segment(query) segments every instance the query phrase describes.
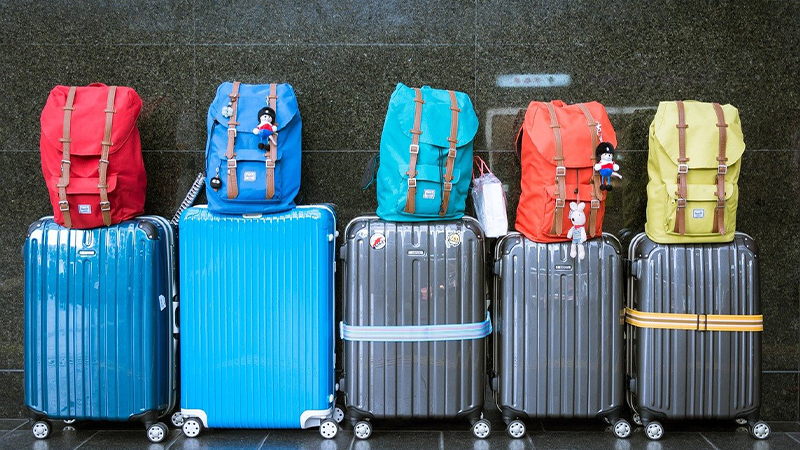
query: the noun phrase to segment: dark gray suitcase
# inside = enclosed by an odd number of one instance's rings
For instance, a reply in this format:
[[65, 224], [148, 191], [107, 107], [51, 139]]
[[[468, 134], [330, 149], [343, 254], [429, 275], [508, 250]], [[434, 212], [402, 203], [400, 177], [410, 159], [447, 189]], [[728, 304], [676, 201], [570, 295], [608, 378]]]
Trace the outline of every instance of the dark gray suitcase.
[[[629, 323], [627, 328], [629, 393], [628, 402], [635, 414], [633, 420], [645, 426], [646, 435], [651, 439], [658, 439], [665, 433], [660, 421], [667, 419], [735, 419], [741, 424], [747, 423], [754, 438], [765, 439], [769, 434], [769, 427], [759, 420], [761, 401], [761, 332], [679, 330], [635, 327]], [[753, 239], [743, 233], [736, 233], [733, 243], [682, 245], [653, 243], [643, 232], [633, 239], [629, 248], [630, 270], [628, 281], [628, 305], [636, 311], [698, 315], [698, 328], [702, 328], [705, 315], [760, 315], [758, 249]]]
[[525, 434], [524, 418], [604, 418], [612, 424], [616, 436], [624, 438], [630, 435], [631, 425], [619, 416], [625, 400], [623, 361], [624, 355], [623, 325], [620, 318], [623, 308], [623, 273], [619, 242], [609, 234], [585, 242], [586, 258], [581, 261], [570, 257], [570, 242], [556, 243], [536, 243], [517, 233], [511, 233], [498, 242], [495, 253], [494, 340], [494, 378], [492, 384], [497, 405], [512, 437], [519, 438]]
[[[437, 324], [486, 324], [488, 335], [491, 325], [487, 318], [487, 300], [484, 271], [484, 237], [477, 221], [467, 217], [459, 221], [403, 223], [387, 222], [375, 217], [355, 218], [347, 227], [341, 255], [344, 260], [344, 324], [349, 327], [380, 326], [421, 326]], [[349, 340], [344, 334], [344, 378], [343, 391], [349, 419], [358, 438], [367, 439], [373, 430], [369, 419], [464, 418], [471, 422], [476, 437], [487, 437], [490, 431], [489, 422], [481, 418], [484, 401], [486, 346], [484, 338], [446, 341], [390, 342]]]

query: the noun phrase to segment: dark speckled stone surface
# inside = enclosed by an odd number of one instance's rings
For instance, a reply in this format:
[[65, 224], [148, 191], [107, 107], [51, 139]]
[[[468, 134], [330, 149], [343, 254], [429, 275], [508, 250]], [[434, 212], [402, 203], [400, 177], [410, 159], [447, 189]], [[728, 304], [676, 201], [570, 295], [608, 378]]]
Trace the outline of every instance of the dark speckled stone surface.
[[[0, 418], [22, 415], [22, 273], [20, 250], [28, 224], [51, 211], [38, 162], [39, 113], [54, 84], [85, 84], [96, 81], [134, 86], [145, 102], [139, 123], [148, 174], [147, 212], [170, 217], [204, 163], [206, 110], [220, 82], [235, 78], [245, 82], [287, 81], [295, 86], [304, 122], [302, 201], [336, 203], [340, 231], [357, 215], [375, 213], [375, 187], [363, 192], [359, 187], [364, 165], [377, 150], [387, 104], [396, 82], [461, 90], [471, 95], [481, 123], [474, 147], [507, 186], [507, 205], [512, 225], [519, 193], [520, 164], [513, 150], [519, 115], [531, 100], [600, 101], [607, 106], [619, 138], [618, 158], [625, 178], [608, 199], [605, 230], [617, 234], [624, 243], [644, 226], [648, 126], [659, 101], [686, 98], [733, 103], [739, 108], [747, 146], [742, 162], [738, 229], [754, 236], [761, 249], [761, 289], [765, 319], [763, 350], [764, 418], [775, 420], [798, 421], [800, 381], [800, 250], [796, 246], [800, 209], [800, 2], [771, 0], [740, 2], [554, 1], [334, 2], [204, 2], [135, 0], [127, 3], [84, 0], [40, 5], [30, 1], [0, 2], [0, 161], [5, 180], [0, 186], [3, 207], [0, 217], [0, 382]], [[512, 74], [569, 74], [570, 85], [556, 88], [499, 88], [497, 76]], [[615, 445], [609, 440], [579, 437], [570, 444], [555, 435], [537, 440], [537, 448]], [[416, 435], [416, 442], [449, 448], [479, 448], [453, 434]], [[101, 432], [86, 443], [113, 447], [127, 436], [106, 436]], [[739, 438], [708, 438], [719, 448], [739, 446]], [[529, 441], [493, 441], [503, 448], [528, 448]], [[691, 435], [670, 449], [704, 444]], [[191, 441], [176, 440], [172, 448], [191, 448]], [[293, 434], [280, 441], [292, 447]], [[367, 443], [357, 442], [355, 448], [371, 448]], [[390, 434], [386, 442], [402, 442]]]

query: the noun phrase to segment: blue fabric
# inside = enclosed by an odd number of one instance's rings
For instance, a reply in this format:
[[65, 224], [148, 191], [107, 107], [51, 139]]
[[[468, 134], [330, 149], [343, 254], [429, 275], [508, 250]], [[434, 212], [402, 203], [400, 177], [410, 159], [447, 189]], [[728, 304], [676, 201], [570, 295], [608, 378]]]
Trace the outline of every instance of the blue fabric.
[[439, 215], [444, 187], [445, 166], [448, 152], [451, 123], [451, 101], [449, 93], [445, 90], [433, 89], [427, 86], [421, 87], [424, 103], [422, 107], [420, 145], [416, 169], [417, 188], [415, 198], [415, 214], [404, 213], [408, 192], [408, 168], [410, 161], [410, 150], [415, 112], [415, 90], [399, 82], [391, 97], [380, 143], [380, 164], [377, 177], [378, 216], [384, 220], [405, 222], [412, 221], [447, 220], [459, 219], [463, 216], [470, 183], [473, 157], [473, 140], [478, 128], [478, 122], [469, 95], [456, 91], [457, 106], [461, 109], [458, 120], [457, 151], [453, 174], [453, 185], [447, 211], [443, 217]]
[[391, 342], [411, 342], [436, 341], [469, 340], [483, 338], [491, 334], [492, 328], [489, 312], [487, 310], [484, 322], [460, 324], [421, 325], [413, 326], [352, 326], [340, 321], [340, 336], [343, 340], [356, 341]]
[[[261, 137], [253, 133], [259, 121], [257, 116], [260, 109], [266, 106], [270, 88], [269, 84], [261, 85], [240, 84], [237, 111], [237, 135], [235, 139], [235, 150], [237, 165], [238, 196], [233, 199], [227, 199], [227, 164], [228, 118], [223, 116], [223, 110], [228, 104], [234, 83], [226, 82], [219, 86], [215, 99], [209, 108], [207, 119], [208, 139], [206, 153], [206, 189], [209, 210], [216, 213], [233, 214], [256, 213], [272, 213], [290, 210], [295, 206], [294, 200], [299, 190], [301, 173], [301, 142], [302, 122], [293, 88], [288, 84], [278, 84], [276, 88], [276, 110], [278, 133], [277, 160], [275, 166], [275, 193], [272, 199], [266, 200], [266, 180], [265, 151], [258, 148], [259, 143], [269, 144], [266, 136]], [[216, 191], [210, 186], [210, 182], [216, 175], [222, 180], [222, 187]]]

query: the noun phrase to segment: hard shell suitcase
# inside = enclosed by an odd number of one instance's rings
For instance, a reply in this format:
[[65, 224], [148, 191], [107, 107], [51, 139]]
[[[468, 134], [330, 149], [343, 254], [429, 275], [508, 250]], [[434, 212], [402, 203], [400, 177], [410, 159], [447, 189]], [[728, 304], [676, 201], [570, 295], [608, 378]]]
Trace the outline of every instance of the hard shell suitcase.
[[649, 439], [658, 439], [665, 433], [660, 421], [670, 419], [732, 419], [748, 424], [752, 435], [760, 440], [769, 436], [769, 426], [758, 420], [761, 406], [761, 331], [763, 327], [760, 312], [758, 247], [752, 238], [737, 231], [733, 242], [712, 244], [656, 244], [643, 233], [634, 238], [629, 247], [630, 271], [628, 278], [627, 339], [627, 370], [629, 382], [628, 402], [635, 413], [634, 420], [643, 423]]
[[466, 418], [472, 423], [474, 435], [483, 438], [490, 434], [489, 422], [481, 419], [485, 386], [485, 337], [491, 332], [484, 279], [484, 237], [477, 221], [468, 217], [456, 221], [402, 223], [388, 222], [375, 217], [359, 217], [347, 225], [345, 243], [340, 252], [344, 261], [344, 311], [340, 334], [344, 341], [344, 383], [345, 403], [356, 437], [364, 439], [372, 433], [371, 419], [398, 418]]
[[196, 437], [203, 428], [307, 428], [320, 425], [321, 434], [327, 438], [335, 436], [338, 426], [328, 418], [333, 415], [335, 395], [334, 352], [334, 323], [335, 217], [333, 210], [326, 206], [302, 206], [289, 211], [272, 215], [217, 215], [202, 206], [186, 209], [180, 221], [181, 346], [181, 410], [185, 418], [183, 430], [188, 437]]
[[148, 439], [158, 443], [168, 435], [166, 425], [156, 421], [176, 405], [176, 327], [173, 319], [177, 301], [176, 287], [173, 277], [173, 229], [166, 219], [154, 216], [143, 216], [113, 226], [87, 230], [63, 228], [49, 216], [31, 224], [23, 249], [25, 277], [25, 402], [35, 422], [32, 429], [35, 437], [46, 438], [52, 429], [48, 419], [125, 421], [140, 420], [148, 427]]
[[585, 242], [586, 257], [581, 261], [570, 256], [570, 243], [536, 243], [517, 233], [512, 233], [498, 241], [495, 253], [494, 338], [494, 378], [492, 384], [497, 405], [512, 437], [521, 438], [525, 432], [524, 418], [605, 418], [612, 424], [615, 434], [622, 438], [629, 437], [631, 425], [620, 417], [625, 399], [623, 368], [624, 346], [621, 313], [623, 309], [623, 273], [619, 242], [609, 234]]

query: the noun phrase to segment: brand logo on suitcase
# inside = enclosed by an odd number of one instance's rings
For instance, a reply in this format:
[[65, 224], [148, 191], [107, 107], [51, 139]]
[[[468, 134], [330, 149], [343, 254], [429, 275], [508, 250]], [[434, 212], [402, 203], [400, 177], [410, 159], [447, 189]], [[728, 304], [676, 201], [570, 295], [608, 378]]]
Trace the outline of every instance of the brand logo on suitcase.
[[386, 237], [381, 233], [376, 233], [371, 236], [370, 241], [370, 245], [373, 249], [378, 250], [383, 249], [386, 245]]
[[571, 271], [573, 267], [572, 265], [556, 265], [554, 266], [555, 270]]

